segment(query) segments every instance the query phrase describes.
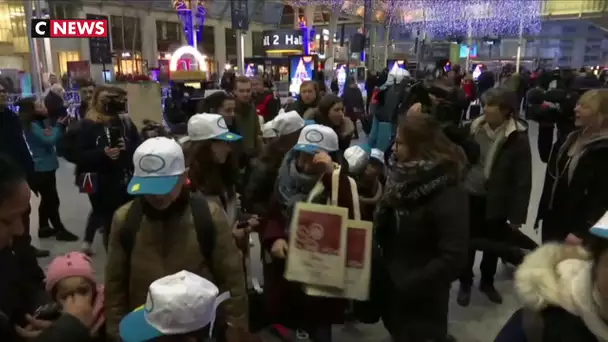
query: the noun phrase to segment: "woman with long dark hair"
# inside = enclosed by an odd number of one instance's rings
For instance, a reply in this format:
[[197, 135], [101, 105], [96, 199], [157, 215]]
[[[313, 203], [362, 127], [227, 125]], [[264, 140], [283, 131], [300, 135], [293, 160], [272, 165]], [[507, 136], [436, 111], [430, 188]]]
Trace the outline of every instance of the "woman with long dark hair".
[[49, 119], [47, 109], [42, 101], [37, 101], [32, 97], [19, 102], [19, 115], [22, 121], [26, 139], [30, 147], [34, 162], [35, 173], [33, 180], [34, 191], [40, 195], [39, 214], [39, 237], [44, 238], [55, 236], [58, 241], [75, 241], [79, 238], [68, 231], [61, 220], [59, 210], [60, 203], [56, 181], [56, 171], [59, 167], [59, 163], [56, 150], [56, 144], [63, 135], [67, 118], [63, 116], [55, 121]]
[[192, 188], [199, 191], [211, 200], [215, 201], [223, 207], [228, 217], [229, 224], [233, 226], [238, 220], [238, 204], [235, 186], [238, 178], [238, 169], [233, 158], [232, 149], [233, 142], [242, 139], [239, 135], [229, 132], [222, 116], [218, 114], [197, 114], [188, 121], [188, 136], [184, 143], [186, 162], [189, 167], [189, 175]]
[[386, 277], [383, 294], [387, 300], [382, 305], [382, 319], [394, 341], [419, 341], [442, 342], [447, 340], [449, 294], [452, 281], [456, 279], [461, 268], [465, 264], [468, 248], [468, 197], [461, 185], [467, 162], [466, 154], [444, 134], [439, 122], [427, 114], [407, 115], [399, 126], [388, 168], [388, 175], [384, 192], [376, 208], [374, 223], [376, 235], [375, 242], [382, 252], [377, 264], [384, 266]]
[[327, 94], [319, 101], [317, 110], [304, 116], [304, 120], [314, 120], [315, 123], [326, 126], [331, 127], [338, 136], [339, 142], [339, 148], [342, 153], [350, 146], [356, 128], [352, 121], [345, 117], [345, 108], [343, 100], [339, 96], [332, 94]]
[[244, 208], [249, 212], [263, 216], [268, 209], [269, 202], [272, 196], [274, 189], [274, 184], [280, 167], [284, 157], [293, 147], [296, 143], [301, 130], [305, 125], [304, 121], [296, 111], [293, 111], [285, 113], [281, 113], [270, 122], [273, 130], [276, 135], [276, 139], [265, 145], [261, 156], [253, 161], [253, 167], [243, 194], [242, 200]]
[[229, 129], [234, 132], [235, 130], [235, 118], [236, 100], [233, 95], [224, 91], [215, 91], [214, 93], [204, 98], [199, 104], [197, 113], [213, 113], [222, 115]]

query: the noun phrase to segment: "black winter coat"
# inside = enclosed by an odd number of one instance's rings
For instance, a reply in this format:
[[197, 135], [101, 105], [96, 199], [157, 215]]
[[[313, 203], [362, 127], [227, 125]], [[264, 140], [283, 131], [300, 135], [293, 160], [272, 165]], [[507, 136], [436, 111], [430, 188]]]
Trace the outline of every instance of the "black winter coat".
[[[458, 185], [456, 179], [446, 181], [443, 170], [427, 172], [421, 177], [405, 177], [396, 184], [387, 183], [384, 195], [378, 204], [374, 221], [375, 241], [379, 251], [376, 262], [384, 267], [374, 269], [374, 286], [378, 286], [379, 279], [385, 277], [381, 299], [374, 299], [382, 302], [382, 316], [387, 328], [396, 341], [423, 341], [440, 340], [447, 335], [447, 319], [450, 285], [457, 277], [466, 260], [469, 235], [468, 196], [465, 190]], [[392, 190], [397, 195], [399, 204], [387, 205], [386, 200]]]
[[56, 320], [52, 326], [46, 329], [36, 338], [31, 342], [87, 342], [102, 341], [97, 339], [92, 337], [89, 329], [75, 317], [68, 314], [64, 314], [60, 318]]
[[[496, 337], [495, 342], [599, 342], [595, 335], [591, 333], [583, 321], [579, 317], [574, 315], [559, 307], [552, 306], [545, 309], [533, 320], [538, 327], [530, 328], [530, 322], [523, 322], [529, 320], [524, 317], [528, 314], [525, 309], [520, 309], [514, 313], [503, 327]], [[528, 337], [536, 336], [536, 334], [527, 330], [538, 329], [542, 336], [541, 340], [532, 340]]]
[[25, 139], [22, 125], [18, 116], [7, 107], [0, 108], [0, 154], [6, 155], [20, 165], [27, 174], [29, 180], [34, 173], [34, 164], [31, 153]]
[[14, 330], [15, 325], [26, 326], [25, 315], [33, 313], [37, 307], [46, 303], [47, 298], [44, 286], [44, 274], [38, 265], [34, 251], [29, 245], [29, 241], [22, 239], [17, 239], [13, 245], [0, 251], [0, 341], [7, 342], [19, 341]]
[[[589, 140], [575, 156], [568, 162], [567, 151], [580, 132], [576, 131], [565, 137], [560, 137], [554, 144], [547, 166], [543, 190], [538, 210], [537, 221], [542, 220], [542, 236], [543, 242], [551, 240], [563, 241], [566, 237], [570, 233], [582, 238], [588, 237], [588, 231], [602, 216], [608, 209], [608, 134], [599, 135], [594, 139]], [[564, 167], [568, 165], [570, 171]]]
[[[117, 119], [107, 124], [100, 123], [87, 119], [81, 120], [68, 129], [61, 142], [60, 148], [65, 159], [75, 164], [77, 176], [84, 173], [93, 173], [97, 175], [97, 190], [93, 195], [92, 204], [103, 210], [115, 210], [127, 200], [126, 187], [131, 177], [133, 169], [132, 155], [140, 142], [139, 132], [134, 124], [128, 119]], [[117, 160], [112, 160], [104, 153], [104, 148], [110, 146], [111, 143], [108, 138], [109, 127], [118, 127], [126, 143], [126, 150], [122, 152]]]
[[[494, 158], [489, 179], [486, 182], [486, 219], [508, 220], [515, 224], [522, 224], [526, 223], [532, 183], [532, 161], [530, 145], [527, 130], [527, 124], [521, 120], [514, 120], [506, 127], [506, 139], [498, 149]], [[484, 124], [484, 117], [482, 116], [472, 122], [468, 128], [472, 135]]]

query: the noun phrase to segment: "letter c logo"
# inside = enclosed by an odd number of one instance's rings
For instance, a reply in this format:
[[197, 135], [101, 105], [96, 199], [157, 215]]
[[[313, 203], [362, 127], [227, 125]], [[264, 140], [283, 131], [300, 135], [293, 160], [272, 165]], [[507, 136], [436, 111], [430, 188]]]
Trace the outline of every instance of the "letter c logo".
[[35, 32], [40, 35], [44, 35], [45, 33], [45, 31], [41, 29], [42, 26], [46, 27], [47, 25], [47, 23], [43, 21], [41, 22], [36, 23], [35, 28]]

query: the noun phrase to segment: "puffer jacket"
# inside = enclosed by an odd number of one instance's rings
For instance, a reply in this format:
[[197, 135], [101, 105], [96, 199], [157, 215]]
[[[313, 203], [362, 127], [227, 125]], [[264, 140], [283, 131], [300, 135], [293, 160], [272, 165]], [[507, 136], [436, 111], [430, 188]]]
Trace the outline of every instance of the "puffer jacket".
[[[109, 250], [105, 281], [105, 311], [107, 331], [110, 338], [118, 337], [119, 322], [126, 314], [145, 303], [149, 285], [157, 279], [184, 270], [190, 271], [214, 282], [222, 292], [230, 291], [232, 297], [219, 307], [224, 310], [227, 322], [238, 328], [248, 329], [247, 313], [248, 307], [240, 254], [234, 242], [224, 209], [214, 201], [208, 201], [209, 208], [215, 228], [215, 240], [212, 260], [206, 260], [202, 252], [190, 207], [186, 206], [182, 214], [169, 217], [164, 221], [150, 219], [144, 215], [135, 238], [129, 261], [121, 240], [121, 231], [132, 202], [127, 203], [116, 211], [113, 221], [109, 244]], [[130, 267], [122, 266], [130, 262]]]
[[515, 277], [515, 288], [524, 305], [523, 309], [517, 311], [509, 320], [499, 333], [495, 341], [500, 342], [595, 342], [608, 341], [608, 325], [602, 317], [599, 308], [605, 303], [597, 303], [593, 294], [595, 285], [592, 276], [592, 260], [588, 252], [581, 247], [554, 243], [550, 243], [539, 248], [527, 256], [517, 271]]

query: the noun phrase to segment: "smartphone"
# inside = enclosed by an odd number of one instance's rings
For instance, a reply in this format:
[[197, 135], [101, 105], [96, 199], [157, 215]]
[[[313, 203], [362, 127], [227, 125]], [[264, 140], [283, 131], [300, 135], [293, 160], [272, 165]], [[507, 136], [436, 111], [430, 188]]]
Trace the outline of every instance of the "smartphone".
[[109, 140], [110, 147], [115, 148], [119, 147], [121, 140], [122, 136], [122, 132], [120, 128], [118, 127], [111, 127], [109, 128], [109, 132], [110, 142]]

